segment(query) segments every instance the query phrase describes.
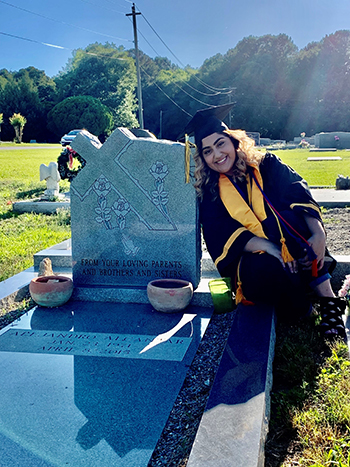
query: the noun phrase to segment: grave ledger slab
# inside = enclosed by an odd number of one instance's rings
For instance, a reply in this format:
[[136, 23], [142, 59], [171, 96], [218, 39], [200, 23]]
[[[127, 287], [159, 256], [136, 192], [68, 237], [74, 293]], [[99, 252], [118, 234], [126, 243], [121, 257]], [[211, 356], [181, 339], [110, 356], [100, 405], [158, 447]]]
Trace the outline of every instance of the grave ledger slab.
[[137, 138], [127, 129], [117, 128], [100, 148], [79, 134], [71, 145], [85, 159], [87, 163], [71, 184], [72, 245], [74, 285], [80, 287], [105, 286], [146, 286], [148, 282], [155, 279], [172, 278], [189, 280], [197, 288], [200, 278], [200, 261], [201, 257], [200, 236], [197, 219], [197, 206], [195, 190], [192, 185], [185, 183], [184, 144], [147, 138]]
[[184, 313], [168, 315], [155, 312], [150, 305], [89, 303], [76, 301], [55, 309], [36, 307], [11, 325], [0, 331], [0, 453], [0, 467], [51, 467], [65, 465], [91, 467], [146, 467], [162, 431], [211, 316], [211, 311], [203, 308], [189, 307], [187, 312], [193, 318], [165, 342], [141, 352], [156, 336], [173, 329], [180, 321]]

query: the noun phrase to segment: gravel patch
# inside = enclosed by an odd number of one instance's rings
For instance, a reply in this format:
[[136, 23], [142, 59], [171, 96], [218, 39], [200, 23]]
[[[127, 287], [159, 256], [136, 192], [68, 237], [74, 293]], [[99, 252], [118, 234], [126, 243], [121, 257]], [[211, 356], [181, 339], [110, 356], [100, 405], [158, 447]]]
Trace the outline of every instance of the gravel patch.
[[327, 244], [329, 251], [332, 255], [350, 255], [350, 208], [332, 208], [324, 211], [322, 215], [324, 221], [327, 237]]

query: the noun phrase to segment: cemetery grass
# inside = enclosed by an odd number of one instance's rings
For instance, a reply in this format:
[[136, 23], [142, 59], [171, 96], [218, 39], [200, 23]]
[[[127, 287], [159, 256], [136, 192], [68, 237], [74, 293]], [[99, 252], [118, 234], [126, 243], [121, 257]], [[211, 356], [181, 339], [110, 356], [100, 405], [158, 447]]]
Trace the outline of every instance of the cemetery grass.
[[[46, 188], [46, 182], [40, 182], [39, 168], [42, 163], [47, 165], [52, 161], [56, 161], [61, 151], [60, 145], [52, 145], [48, 148], [32, 149], [24, 149], [22, 145], [15, 145], [13, 149], [0, 149], [0, 282], [32, 266], [34, 253], [54, 245], [70, 237], [70, 212], [65, 210], [60, 210], [54, 215], [49, 215], [29, 213], [19, 214], [13, 212], [11, 205], [15, 202], [39, 197]], [[70, 190], [68, 181], [61, 181], [59, 190], [64, 191]]]
[[284, 323], [278, 325], [274, 364], [271, 414], [269, 432], [265, 449], [265, 467], [290, 467], [294, 466], [317, 467], [328, 467], [333, 466], [344, 467], [350, 465], [350, 365], [347, 345], [340, 341], [327, 344], [317, 331], [317, 315], [310, 320], [294, 326]]
[[[350, 176], [350, 151], [342, 150], [331, 152], [311, 153], [307, 150], [301, 149], [296, 149], [294, 150], [275, 150], [271, 151], [279, 157], [285, 163], [289, 165], [297, 172], [308, 182], [309, 186], [335, 187], [335, 183], [338, 175]], [[338, 156], [343, 159], [339, 161], [307, 161], [308, 157], [333, 157]]]
[[[266, 453], [265, 467], [291, 467], [295, 466], [312, 467], [350, 466], [350, 365], [347, 346], [341, 342], [330, 344], [325, 341], [318, 331], [319, 318], [316, 313], [309, 319], [292, 326], [288, 323], [277, 323], [277, 332], [273, 376], [273, 383], [270, 425], [266, 446]], [[337, 255], [348, 255], [350, 251], [350, 208], [342, 208], [325, 209], [321, 208], [327, 234], [327, 243], [331, 253]]]

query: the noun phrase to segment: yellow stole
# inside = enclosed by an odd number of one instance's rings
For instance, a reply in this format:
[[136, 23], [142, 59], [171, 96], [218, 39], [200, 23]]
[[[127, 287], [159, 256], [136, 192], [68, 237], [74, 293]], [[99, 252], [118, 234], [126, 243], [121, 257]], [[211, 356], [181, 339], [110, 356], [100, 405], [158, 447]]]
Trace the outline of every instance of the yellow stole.
[[[239, 192], [226, 175], [220, 173], [219, 182], [219, 191], [220, 197], [230, 216], [242, 224], [247, 229], [255, 235], [262, 238], [267, 238], [262, 228], [261, 223], [267, 216], [265, 210], [263, 196], [254, 179], [252, 179], [252, 185], [250, 182], [250, 178], [248, 174], [246, 175], [247, 179], [248, 197], [249, 202], [252, 208], [248, 205]], [[261, 175], [259, 171], [256, 167], [253, 167], [255, 176], [262, 189], [263, 187], [263, 183]]]

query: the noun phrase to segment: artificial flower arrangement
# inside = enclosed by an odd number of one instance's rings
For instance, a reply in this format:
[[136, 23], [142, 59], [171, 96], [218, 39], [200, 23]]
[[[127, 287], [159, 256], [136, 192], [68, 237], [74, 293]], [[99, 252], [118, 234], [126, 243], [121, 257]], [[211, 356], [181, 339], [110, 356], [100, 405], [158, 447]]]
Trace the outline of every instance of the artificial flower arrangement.
[[73, 179], [86, 164], [86, 161], [75, 151], [69, 146], [66, 146], [62, 151], [57, 161], [58, 165], [58, 170], [60, 174], [62, 180], [67, 179], [71, 182]]
[[346, 275], [341, 288], [338, 293], [339, 298], [340, 297], [344, 297], [346, 300], [347, 302], [348, 312], [350, 308], [350, 274], [348, 275]]

